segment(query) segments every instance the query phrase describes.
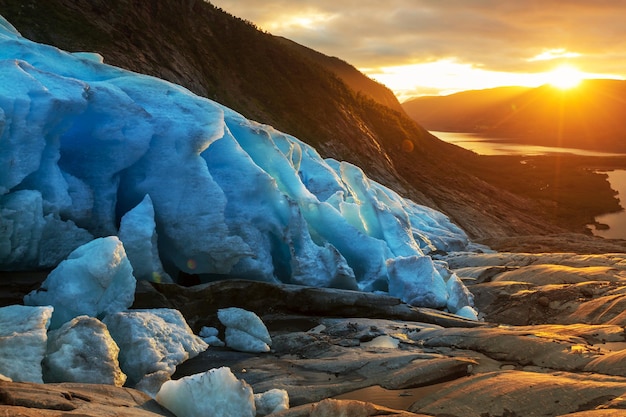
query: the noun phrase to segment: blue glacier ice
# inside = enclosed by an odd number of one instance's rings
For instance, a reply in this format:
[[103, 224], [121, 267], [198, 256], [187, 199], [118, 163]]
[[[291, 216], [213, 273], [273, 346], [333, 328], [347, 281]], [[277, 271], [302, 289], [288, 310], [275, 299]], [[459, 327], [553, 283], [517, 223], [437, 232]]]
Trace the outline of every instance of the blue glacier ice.
[[30, 306], [54, 306], [49, 329], [57, 329], [73, 318], [84, 315], [101, 319], [107, 315], [128, 309], [133, 303], [136, 285], [136, 280], [122, 243], [116, 236], [95, 239], [77, 248], [50, 273], [40, 287], [24, 296], [24, 304]]
[[294, 137], [268, 126], [249, 120], [234, 111], [163, 80], [105, 65], [96, 54], [67, 52], [23, 38], [8, 22], [0, 18], [0, 167], [0, 269], [9, 270], [51, 268], [59, 264], [71, 251], [95, 238], [120, 235], [140, 279], [161, 276], [176, 280], [180, 273], [196, 275], [203, 282], [231, 277], [306, 285], [387, 292], [413, 304], [459, 311], [473, 303], [462, 283], [428, 256], [430, 252], [471, 250], [473, 246], [466, 234], [441, 213], [417, 204], [368, 178], [360, 168], [345, 162], [322, 158], [316, 150]]

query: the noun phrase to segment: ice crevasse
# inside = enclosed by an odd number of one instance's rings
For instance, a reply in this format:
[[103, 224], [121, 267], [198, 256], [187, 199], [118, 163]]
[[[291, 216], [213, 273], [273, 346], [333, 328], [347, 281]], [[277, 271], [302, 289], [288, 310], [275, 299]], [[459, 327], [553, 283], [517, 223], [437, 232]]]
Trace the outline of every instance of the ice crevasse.
[[466, 234], [441, 213], [415, 203], [368, 178], [361, 169], [348, 163], [320, 157], [316, 150], [292, 136], [247, 119], [232, 110], [171, 83], [104, 64], [97, 54], [73, 54], [25, 39], [0, 16], [0, 167], [0, 268], [4, 270], [51, 269], [76, 248], [98, 237], [120, 235], [138, 279], [173, 280], [181, 273], [194, 274], [203, 282], [234, 277], [275, 282], [387, 292], [411, 304], [473, 315], [471, 294], [445, 264], [428, 256], [433, 250], [471, 250], [473, 246]]

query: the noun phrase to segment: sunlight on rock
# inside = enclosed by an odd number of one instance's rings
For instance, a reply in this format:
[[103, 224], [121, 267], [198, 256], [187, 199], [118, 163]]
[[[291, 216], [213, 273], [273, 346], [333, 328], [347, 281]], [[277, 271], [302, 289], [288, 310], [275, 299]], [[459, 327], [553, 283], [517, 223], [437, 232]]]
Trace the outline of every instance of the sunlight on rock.
[[362, 343], [361, 346], [372, 348], [387, 348], [394, 349], [398, 348], [400, 341], [394, 337], [386, 335], [382, 335], [375, 338], [368, 342]]

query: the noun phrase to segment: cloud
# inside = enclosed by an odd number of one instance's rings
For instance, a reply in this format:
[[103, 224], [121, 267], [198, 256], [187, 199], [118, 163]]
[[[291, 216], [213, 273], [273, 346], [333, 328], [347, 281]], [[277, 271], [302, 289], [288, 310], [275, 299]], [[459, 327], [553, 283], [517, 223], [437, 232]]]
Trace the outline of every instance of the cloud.
[[550, 49], [543, 52], [527, 60], [531, 62], [538, 61], [553, 60], [557, 59], [566, 58], [576, 58], [582, 55], [579, 53], [566, 51], [564, 48], [560, 48], [556, 49]]
[[[360, 68], [377, 68], [450, 60], [480, 68], [487, 71], [506, 72], [540, 72], [549, 70], [558, 64], [567, 61], [575, 64], [584, 71], [613, 74], [626, 68], [626, 25], [622, 22], [626, 12], [626, 1], [604, 0], [538, 0], [516, 1], [484, 0], [388, 0], [384, 2], [368, 0], [236, 0], [212, 0], [214, 4], [232, 14], [247, 19], [274, 34], [286, 37], [331, 56], [337, 56]], [[551, 59], [532, 59], [552, 51]]]
[[487, 65], [501, 65], [502, 59], [523, 62], [549, 49], [560, 49], [584, 54], [600, 50], [609, 50], [612, 44], [621, 44], [620, 39], [626, 39], [626, 25], [622, 24], [626, 9], [626, 1], [582, 1], [536, 0], [511, 2], [492, 0], [416, 0], [365, 1], [319, 0], [268, 0], [261, 2], [254, 0], [219, 0], [212, 2], [234, 15], [248, 19], [265, 29], [280, 29], [279, 35], [289, 37], [296, 41], [307, 40], [307, 46], [315, 48], [317, 38], [336, 55], [353, 56], [357, 59], [356, 66], [371, 66], [379, 61], [381, 52], [386, 59], [413, 60], [429, 60], [454, 56], [466, 62], [475, 62]]

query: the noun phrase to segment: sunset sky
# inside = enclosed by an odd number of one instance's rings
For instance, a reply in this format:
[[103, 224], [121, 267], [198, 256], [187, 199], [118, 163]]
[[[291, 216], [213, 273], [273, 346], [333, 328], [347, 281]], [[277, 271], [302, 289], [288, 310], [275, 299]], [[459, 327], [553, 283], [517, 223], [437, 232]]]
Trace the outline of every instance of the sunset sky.
[[574, 82], [578, 77], [626, 79], [626, 0], [375, 0], [210, 0], [213, 4], [234, 15], [253, 22], [260, 28], [276, 35], [283, 36], [328, 55], [339, 57], [391, 88], [401, 100], [417, 95], [446, 94], [462, 90], [487, 88], [504, 85], [519, 85], [536, 86], [557, 80]]

